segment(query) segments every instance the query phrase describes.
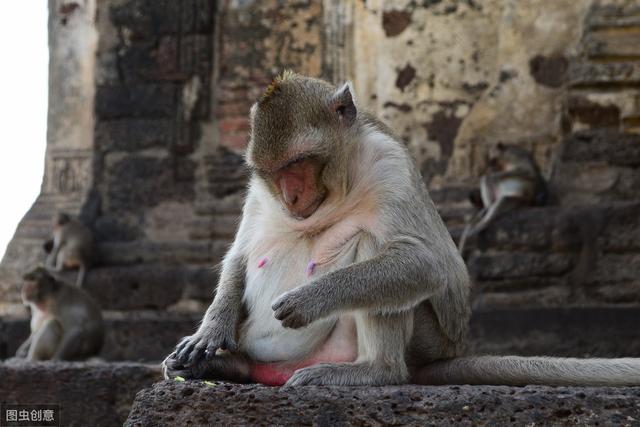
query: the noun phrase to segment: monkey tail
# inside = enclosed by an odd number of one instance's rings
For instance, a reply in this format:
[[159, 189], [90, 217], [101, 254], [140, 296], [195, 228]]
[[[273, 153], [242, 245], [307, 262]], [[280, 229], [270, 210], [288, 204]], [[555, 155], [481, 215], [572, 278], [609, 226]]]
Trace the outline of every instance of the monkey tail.
[[514, 386], [537, 385], [564, 386], [640, 386], [640, 358], [625, 358], [609, 359], [591, 358], [587, 359], [571, 358], [504, 356], [469, 356], [435, 362], [424, 367], [416, 375], [417, 384], [440, 385], [465, 384], [474, 385], [503, 385]]

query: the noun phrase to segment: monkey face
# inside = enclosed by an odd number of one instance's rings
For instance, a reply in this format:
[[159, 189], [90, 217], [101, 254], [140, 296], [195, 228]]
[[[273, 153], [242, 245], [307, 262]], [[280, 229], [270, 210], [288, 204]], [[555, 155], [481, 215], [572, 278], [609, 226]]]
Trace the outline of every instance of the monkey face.
[[57, 228], [66, 224], [70, 222], [71, 218], [68, 214], [61, 212], [59, 212], [54, 215], [53, 222], [53, 228]]
[[39, 291], [38, 281], [26, 281], [23, 285], [21, 294], [24, 303], [32, 302], [36, 302], [42, 298]]
[[43, 301], [46, 296], [56, 291], [59, 286], [55, 279], [43, 268], [39, 267], [23, 276], [24, 283], [21, 290], [21, 295], [24, 303], [32, 302], [37, 303]]
[[[347, 172], [340, 170], [338, 159], [345, 157], [345, 145], [353, 129], [357, 114], [349, 85], [345, 84], [339, 89], [319, 80], [299, 76], [292, 73], [284, 73], [271, 84], [261, 99], [251, 108], [251, 136], [246, 154], [246, 161], [260, 179], [264, 180], [271, 193], [282, 205], [291, 216], [297, 219], [305, 219], [311, 216], [321, 205], [330, 191], [342, 187], [339, 182]], [[334, 171], [330, 175], [325, 171]]]
[[287, 165], [274, 173], [272, 177], [272, 188], [282, 204], [293, 217], [302, 219], [307, 218], [313, 214], [325, 199], [326, 193], [326, 187], [322, 184], [321, 175], [323, 168], [323, 162], [316, 158], [302, 158]]

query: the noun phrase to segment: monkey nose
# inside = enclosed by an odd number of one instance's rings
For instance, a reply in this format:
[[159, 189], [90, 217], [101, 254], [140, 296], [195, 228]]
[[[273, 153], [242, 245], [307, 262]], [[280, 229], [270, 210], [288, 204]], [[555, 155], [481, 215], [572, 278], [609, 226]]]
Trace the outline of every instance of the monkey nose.
[[299, 199], [299, 194], [297, 190], [293, 188], [288, 188], [288, 186], [284, 185], [283, 184], [282, 192], [285, 203], [290, 206], [295, 206]]

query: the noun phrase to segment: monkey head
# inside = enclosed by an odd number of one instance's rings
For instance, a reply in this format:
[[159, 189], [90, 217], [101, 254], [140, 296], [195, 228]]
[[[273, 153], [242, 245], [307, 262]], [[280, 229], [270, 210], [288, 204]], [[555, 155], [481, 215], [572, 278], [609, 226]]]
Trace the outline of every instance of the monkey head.
[[40, 303], [44, 301], [47, 296], [55, 292], [59, 289], [60, 285], [53, 276], [52, 277], [44, 267], [38, 267], [22, 276], [24, 282], [21, 293], [23, 301], [26, 303]]
[[63, 212], [57, 212], [54, 216], [53, 220], [53, 224], [54, 228], [60, 227], [70, 222], [71, 220], [71, 216]]
[[310, 217], [322, 204], [329, 193], [343, 186], [346, 173], [339, 165], [345, 151], [344, 147], [352, 134], [357, 113], [349, 84], [337, 88], [321, 80], [301, 76], [291, 72], [285, 72], [274, 80], [259, 100], [250, 110], [251, 136], [246, 155], [246, 161], [256, 177], [264, 181], [271, 194], [275, 197], [292, 217], [302, 219]]
[[488, 154], [488, 163], [490, 171], [499, 172], [512, 170], [524, 164], [530, 164], [533, 160], [530, 153], [526, 150], [516, 145], [498, 142], [495, 146], [491, 147]]

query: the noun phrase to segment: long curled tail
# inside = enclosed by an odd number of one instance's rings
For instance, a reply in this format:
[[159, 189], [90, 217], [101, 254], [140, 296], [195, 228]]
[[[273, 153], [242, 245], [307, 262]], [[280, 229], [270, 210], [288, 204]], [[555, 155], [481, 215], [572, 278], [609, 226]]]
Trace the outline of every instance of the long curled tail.
[[505, 385], [514, 386], [537, 385], [566, 386], [640, 386], [640, 358], [591, 359], [541, 357], [499, 356], [470, 356], [435, 362], [424, 367], [417, 373], [415, 380], [418, 384], [441, 385], [461, 384], [480, 385]]

